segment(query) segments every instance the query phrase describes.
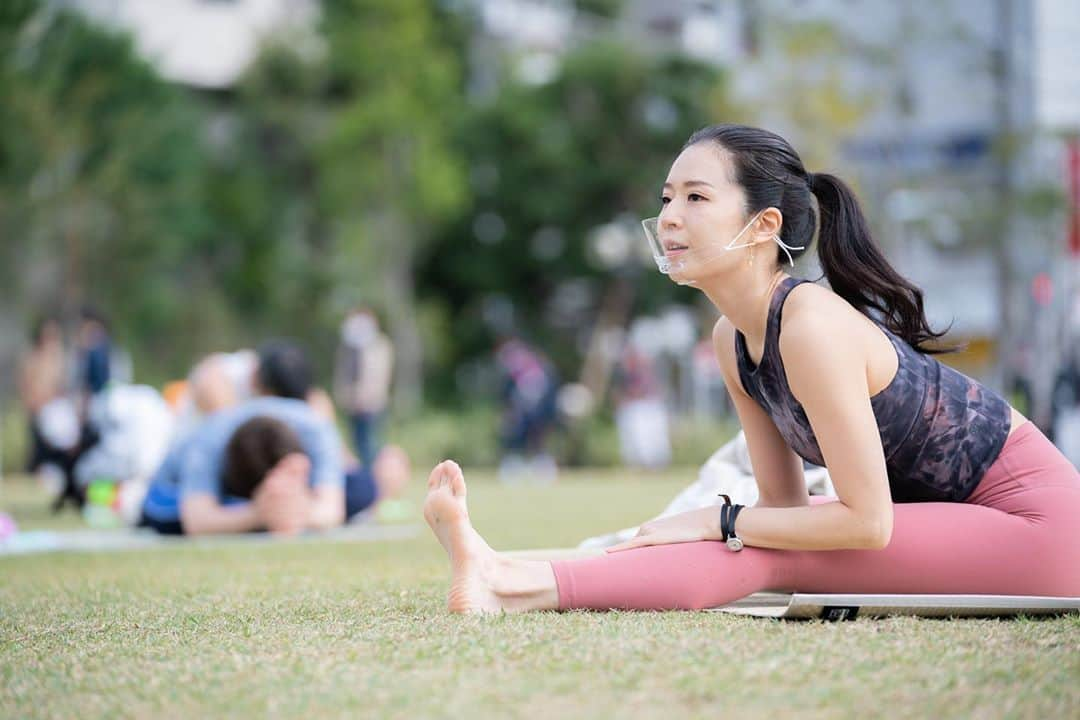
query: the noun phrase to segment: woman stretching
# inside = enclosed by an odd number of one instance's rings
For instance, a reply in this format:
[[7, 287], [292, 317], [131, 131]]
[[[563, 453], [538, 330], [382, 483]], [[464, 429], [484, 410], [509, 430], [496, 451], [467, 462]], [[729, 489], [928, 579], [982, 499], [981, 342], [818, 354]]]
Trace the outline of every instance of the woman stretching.
[[[448, 608], [460, 612], [587, 608], [692, 609], [720, 606], [761, 590], [825, 593], [982, 594], [1080, 597], [1080, 474], [1032, 423], [991, 390], [935, 360], [929, 343], [942, 336], [928, 327], [921, 291], [895, 272], [872, 241], [867, 223], [851, 190], [834, 175], [809, 173], [785, 139], [758, 128], [720, 124], [694, 133], [675, 161], [664, 184], [660, 217], [646, 222], [661, 270], [704, 293], [722, 314], [713, 331], [715, 353], [744, 430], [760, 496], [757, 505], [708, 507], [646, 524], [634, 538], [597, 557], [559, 562], [530, 561], [503, 557], [491, 549], [469, 523], [462, 470], [449, 460], [432, 471], [424, 515], [449, 555], [453, 571]], [[783, 269], [815, 239], [830, 289], [786, 275]], [[838, 497], [818, 503], [807, 497], [800, 457], [828, 468]]]

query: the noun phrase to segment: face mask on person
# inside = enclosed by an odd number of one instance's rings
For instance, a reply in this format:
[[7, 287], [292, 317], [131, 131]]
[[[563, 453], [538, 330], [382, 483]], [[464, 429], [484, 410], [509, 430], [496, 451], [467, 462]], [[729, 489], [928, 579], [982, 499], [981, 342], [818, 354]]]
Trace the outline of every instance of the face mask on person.
[[[739, 240], [764, 212], [763, 210], [755, 214], [739, 232], [725, 245], [721, 243], [709, 243], [703, 246], [683, 249], [666, 247], [659, 234], [658, 229], [659, 217], [643, 219], [642, 224], [655, 262], [661, 273], [671, 276], [678, 284], [693, 285], [694, 281], [685, 279], [685, 273], [694, 268], [703, 266], [719, 257], [722, 253], [742, 248], [749, 247], [755, 243], [736, 244]], [[803, 250], [805, 246], [792, 247], [787, 245], [776, 235], [771, 239], [778, 244], [787, 256], [792, 268], [795, 264], [789, 250]]]
[[349, 346], [358, 348], [366, 345], [372, 341], [376, 335], [377, 329], [374, 321], [369, 315], [357, 315], [347, 319], [342, 327], [342, 341]]

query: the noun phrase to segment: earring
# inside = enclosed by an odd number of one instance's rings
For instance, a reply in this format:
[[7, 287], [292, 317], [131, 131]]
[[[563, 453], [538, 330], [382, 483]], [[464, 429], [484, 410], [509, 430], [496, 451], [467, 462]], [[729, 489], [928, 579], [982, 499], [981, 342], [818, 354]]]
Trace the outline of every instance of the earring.
[[754, 260], [754, 252], [755, 246], [751, 245], [749, 249], [750, 251], [748, 255], [747, 267], [752, 269]]

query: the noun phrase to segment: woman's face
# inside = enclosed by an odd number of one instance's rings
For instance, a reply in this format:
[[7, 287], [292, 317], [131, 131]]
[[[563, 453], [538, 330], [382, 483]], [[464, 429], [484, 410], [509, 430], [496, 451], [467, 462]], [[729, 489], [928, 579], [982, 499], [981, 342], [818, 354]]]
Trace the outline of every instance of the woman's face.
[[62, 338], [61, 328], [58, 323], [51, 321], [43, 326], [41, 337], [41, 344], [47, 346], [53, 346], [61, 344]]
[[[728, 153], [711, 143], [699, 143], [685, 149], [673, 163], [662, 191], [662, 207], [657, 223], [658, 233], [667, 257], [673, 260], [687, 252], [687, 262], [679, 277], [671, 276], [681, 282], [698, 280], [708, 275], [715, 275], [737, 265], [749, 249], [723, 250], [747, 224], [744, 191], [730, 180], [734, 173]], [[739, 245], [751, 241], [753, 228], [749, 228], [734, 244]]]

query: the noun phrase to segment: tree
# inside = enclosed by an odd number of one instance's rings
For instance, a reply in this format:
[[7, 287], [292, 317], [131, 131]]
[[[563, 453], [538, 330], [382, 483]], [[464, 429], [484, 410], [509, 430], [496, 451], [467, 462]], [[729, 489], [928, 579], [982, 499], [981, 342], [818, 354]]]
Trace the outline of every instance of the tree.
[[4, 238], [0, 253], [4, 285], [28, 307], [61, 307], [69, 316], [83, 301], [92, 300], [109, 309], [120, 329], [138, 335], [150, 348], [184, 306], [183, 284], [187, 273], [181, 261], [190, 242], [206, 228], [201, 199], [202, 157], [198, 118], [179, 91], [162, 81], [147, 64], [136, 58], [128, 38], [95, 27], [75, 14], [28, 0], [15, 0], [0, 11], [0, 162], [0, 230]]
[[690, 294], [648, 268], [636, 255], [617, 272], [596, 263], [589, 244], [599, 227], [615, 223], [623, 227], [635, 249], [645, 249], [637, 219], [658, 212], [660, 185], [675, 154], [693, 130], [732, 115], [722, 72], [682, 57], [645, 57], [618, 43], [593, 44], [566, 55], [557, 76], [547, 85], [527, 85], [508, 77], [491, 103], [470, 109], [457, 135], [469, 163], [471, 195], [459, 214], [446, 224], [421, 266], [423, 298], [446, 305], [445, 315], [454, 318], [455, 348], [446, 356], [442, 380], [447, 393], [451, 368], [489, 352], [492, 339], [484, 308], [496, 297], [514, 309], [517, 328], [546, 347], [566, 377], [576, 377], [580, 370], [582, 346], [606, 297], [629, 291], [624, 302], [636, 301], [644, 309]]
[[320, 149], [319, 170], [324, 207], [334, 218], [330, 241], [337, 281], [351, 298], [375, 300], [387, 316], [396, 347], [397, 398], [402, 407], [413, 408], [423, 396], [423, 344], [418, 325], [413, 270], [420, 252], [430, 243], [435, 226], [457, 210], [465, 198], [463, 163], [452, 142], [453, 120], [463, 105], [463, 82], [459, 60], [436, 25], [435, 9], [424, 0], [344, 0], [326, 4], [324, 25], [329, 73], [329, 129]]
[[[208, 259], [225, 301], [240, 326], [235, 341], [256, 341], [269, 335], [291, 335], [315, 349], [321, 348], [336, 319], [332, 265], [328, 237], [332, 220], [323, 209], [320, 197], [319, 150], [328, 120], [326, 108], [326, 69], [319, 59], [302, 55], [284, 41], [276, 39], [268, 43], [233, 93], [217, 105], [214, 122], [226, 129], [216, 141], [207, 186], [207, 203], [214, 222], [205, 245]], [[316, 361], [324, 365], [331, 353], [315, 352]]]

